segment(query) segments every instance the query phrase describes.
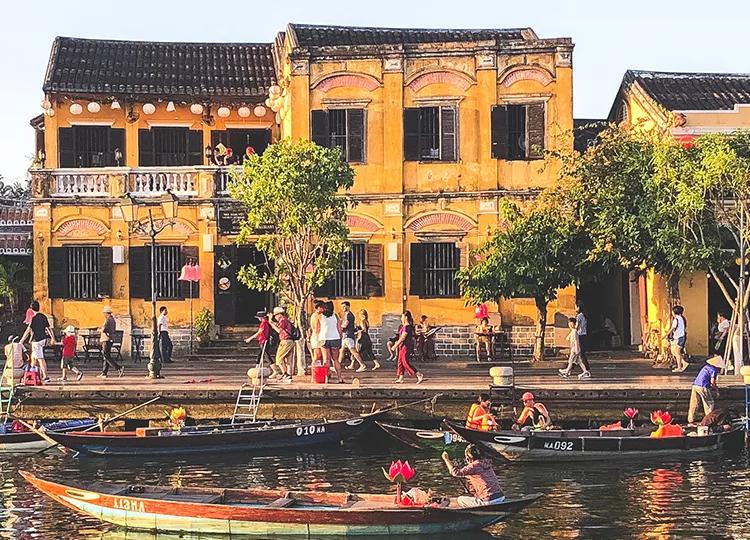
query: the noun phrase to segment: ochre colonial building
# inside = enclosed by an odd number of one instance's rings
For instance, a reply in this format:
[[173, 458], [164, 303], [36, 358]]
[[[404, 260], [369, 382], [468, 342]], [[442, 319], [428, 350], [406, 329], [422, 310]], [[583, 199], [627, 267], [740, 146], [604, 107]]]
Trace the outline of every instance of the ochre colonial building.
[[[641, 128], [669, 129], [675, 137], [687, 144], [699, 135], [707, 133], [725, 133], [750, 129], [750, 75], [718, 73], [681, 73], [629, 70], [625, 74], [608, 119], [614, 122], [624, 121]], [[732, 312], [715, 283], [701, 272], [683, 276], [680, 282], [680, 293], [689, 323], [687, 347], [690, 353], [700, 355], [708, 353], [710, 323], [714, 321], [718, 310]], [[664, 335], [670, 320], [667, 285], [663, 277], [651, 271], [640, 278], [640, 287], [630, 287], [636, 296], [631, 302], [631, 325], [634, 331], [657, 329]], [[738, 267], [727, 269], [736, 275]]]
[[[44, 84], [44, 123], [36, 123], [43, 168], [33, 171], [35, 295], [59, 325], [94, 326], [99, 322], [102, 302], [111, 304], [124, 329], [148, 326], [150, 292], [147, 237], [131, 234], [117, 207], [126, 192], [148, 206], [140, 210], [145, 221], [149, 207], [159, 219], [158, 199], [168, 188], [180, 198], [177, 224], [157, 236], [157, 282], [159, 301], [169, 307], [174, 326], [187, 325], [190, 293], [176, 281], [183, 261], [196, 258], [203, 272], [193, 308], [210, 308], [220, 326], [249, 323], [254, 312], [274, 301], [266, 295], [248, 290], [235, 280], [238, 267], [255, 262], [255, 248], [233, 244], [239, 211], [226, 194], [227, 169], [213, 164], [216, 146], [231, 148], [236, 158], [249, 148], [258, 153], [280, 137], [309, 138], [324, 146], [339, 146], [357, 174], [352, 194], [357, 204], [348, 217], [354, 249], [324, 294], [367, 308], [374, 325], [390, 330], [402, 309], [429, 316], [433, 324], [447, 327], [438, 343], [439, 352], [467, 352], [474, 308], [465, 306], [454, 274], [468, 263], [469, 250], [486, 240], [499, 223], [498, 207], [501, 197], [529, 198], [555, 178], [554, 166], [543, 167], [540, 150], [571, 143], [563, 134], [572, 130], [572, 40], [540, 38], [530, 29], [474, 30], [412, 30], [290, 25], [269, 44], [204, 44], [109, 41], [59, 38], [54, 43]], [[519, 346], [531, 343], [524, 334], [533, 323], [534, 307], [532, 301], [512, 300], [493, 307], [513, 329]], [[550, 318], [573, 312], [574, 292], [568, 288], [550, 310]]]

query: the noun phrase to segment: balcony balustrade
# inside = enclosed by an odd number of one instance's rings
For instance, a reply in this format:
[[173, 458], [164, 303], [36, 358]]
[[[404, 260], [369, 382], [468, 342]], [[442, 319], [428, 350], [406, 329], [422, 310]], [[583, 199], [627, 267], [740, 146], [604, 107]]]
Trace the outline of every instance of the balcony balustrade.
[[52, 172], [51, 177], [50, 195], [54, 197], [106, 197], [110, 195], [109, 172], [102, 171], [101, 169], [94, 170], [88, 169], [59, 169]]
[[193, 167], [171, 167], [169, 168], [145, 168], [133, 169], [130, 173], [129, 190], [135, 196], [158, 196], [169, 190], [176, 196], [198, 196], [198, 170]]

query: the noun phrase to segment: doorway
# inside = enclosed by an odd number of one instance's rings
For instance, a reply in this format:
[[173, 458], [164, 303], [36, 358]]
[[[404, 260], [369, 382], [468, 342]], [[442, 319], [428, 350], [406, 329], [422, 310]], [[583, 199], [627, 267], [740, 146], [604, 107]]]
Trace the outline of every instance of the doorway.
[[610, 272], [603, 272], [595, 276], [592, 280], [581, 285], [577, 291], [577, 300], [583, 304], [588, 323], [588, 334], [591, 348], [597, 350], [617, 349], [630, 346], [632, 334], [631, 315], [632, 308], [631, 297], [633, 287], [629, 279], [629, 274], [624, 271], [617, 269]]
[[246, 245], [240, 246], [215, 246], [215, 320], [219, 326], [256, 324], [255, 313], [264, 309], [271, 310], [273, 298], [271, 292], [252, 290], [238, 280], [239, 271], [243, 266], [254, 265], [260, 270], [265, 267], [263, 254], [252, 245]]

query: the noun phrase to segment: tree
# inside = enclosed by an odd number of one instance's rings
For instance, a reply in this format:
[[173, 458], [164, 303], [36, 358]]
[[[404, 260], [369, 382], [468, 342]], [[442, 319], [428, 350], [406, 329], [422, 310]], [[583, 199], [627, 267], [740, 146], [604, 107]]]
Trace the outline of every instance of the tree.
[[589, 242], [569, 208], [560, 203], [562, 199], [557, 189], [544, 191], [528, 209], [522, 209], [517, 205], [506, 200], [502, 206], [502, 214], [508, 225], [497, 230], [489, 241], [475, 250], [474, 255], [479, 262], [458, 273], [464, 296], [472, 302], [497, 301], [499, 297], [514, 298], [533, 298], [537, 309], [537, 320], [533, 360], [543, 360], [548, 303], [557, 297], [558, 290], [578, 281], [586, 263], [585, 258]]
[[[244, 266], [239, 273], [239, 280], [252, 289], [274, 291], [290, 309], [297, 326], [305, 336], [309, 322], [305, 307], [314, 290], [335, 272], [342, 256], [350, 247], [346, 222], [346, 210], [352, 203], [344, 193], [353, 186], [354, 171], [345, 161], [339, 149], [327, 149], [308, 141], [292, 142], [284, 140], [270, 146], [260, 156], [252, 155], [241, 169], [235, 171], [229, 187], [231, 196], [242, 203], [248, 214], [243, 221], [237, 243], [245, 243], [253, 237], [257, 249], [264, 254], [266, 262], [263, 268]], [[303, 374], [305, 368], [304, 339], [297, 345], [297, 374]]]
[[5, 298], [8, 302], [11, 314], [14, 314], [18, 306], [18, 293], [30, 289], [31, 285], [29, 277], [27, 273], [28, 269], [24, 264], [18, 262], [7, 260], [0, 260], [0, 298]]

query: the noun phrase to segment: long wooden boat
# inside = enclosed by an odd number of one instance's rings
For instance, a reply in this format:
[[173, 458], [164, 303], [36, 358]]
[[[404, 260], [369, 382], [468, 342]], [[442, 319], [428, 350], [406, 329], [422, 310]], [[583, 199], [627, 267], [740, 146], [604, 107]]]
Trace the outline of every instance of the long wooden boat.
[[640, 435], [629, 429], [607, 431], [593, 430], [506, 431], [482, 431], [467, 429], [464, 425], [451, 421], [444, 422], [453, 431], [471, 443], [477, 444], [510, 461], [550, 462], [625, 459], [658, 459], [662, 457], [686, 457], [717, 451], [730, 446], [741, 446], [744, 434], [744, 425], [735, 425], [730, 431], [702, 436], [687, 435], [679, 437], [653, 438], [648, 435]]
[[[12, 423], [8, 422], [4, 424], [0, 424], [0, 453], [35, 453], [45, 449], [51, 446], [51, 444], [35, 433], [30, 431], [24, 431], [18, 432], [12, 431]], [[45, 422], [41, 424], [40, 429], [44, 430], [47, 434], [71, 432], [89, 428], [96, 424], [96, 420], [87, 419], [85, 420], [65, 420], [53, 422]]]
[[497, 504], [470, 508], [460, 508], [454, 497], [448, 506], [397, 506], [391, 494], [360, 494], [317, 492], [294, 492], [282, 490], [161, 487], [109, 484], [61, 484], [42, 479], [22, 470], [21, 475], [40, 491], [70, 509], [128, 529], [239, 536], [345, 536], [435, 534], [481, 529], [501, 521], [518, 512], [542, 496], [535, 494]]
[[450, 447], [452, 449], [455, 447], [458, 451], [462, 452], [467, 443], [463, 438], [455, 432], [449, 429], [421, 429], [396, 425], [378, 421], [377, 425], [389, 435], [400, 442], [414, 448], [422, 450], [443, 451]]
[[364, 431], [380, 413], [375, 413], [350, 419], [331, 421], [324, 420], [304, 421], [272, 421], [227, 425], [204, 425], [184, 428], [178, 431], [162, 428], [144, 429], [122, 432], [90, 432], [50, 433], [51, 438], [65, 447], [84, 454], [107, 456], [169, 456], [206, 453], [247, 452], [335, 443], [339, 443]]

